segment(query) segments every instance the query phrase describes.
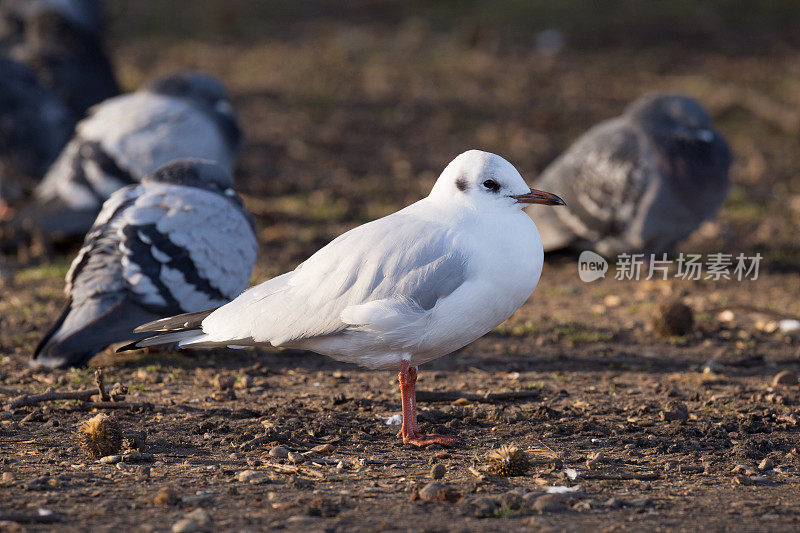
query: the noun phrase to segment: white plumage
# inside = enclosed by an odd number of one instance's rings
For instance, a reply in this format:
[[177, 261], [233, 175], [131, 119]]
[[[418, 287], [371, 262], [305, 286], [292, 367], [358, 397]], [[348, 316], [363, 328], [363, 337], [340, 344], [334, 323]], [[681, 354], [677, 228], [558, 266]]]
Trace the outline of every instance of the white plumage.
[[[149, 346], [178, 341], [181, 347], [269, 345], [307, 349], [371, 368], [408, 368], [447, 354], [477, 339], [511, 316], [529, 297], [538, 283], [543, 263], [543, 250], [536, 226], [522, 210], [523, 202], [561, 203], [556, 197], [530, 189], [513, 166], [499, 156], [474, 150], [458, 156], [443, 172], [429, 196], [400, 211], [356, 228], [338, 237], [294, 270], [252, 288], [216, 311], [162, 320], [144, 326], [136, 331], [167, 331], [165, 335], [138, 342], [136, 346]], [[433, 442], [421, 438], [409, 417], [404, 441], [425, 445]]]

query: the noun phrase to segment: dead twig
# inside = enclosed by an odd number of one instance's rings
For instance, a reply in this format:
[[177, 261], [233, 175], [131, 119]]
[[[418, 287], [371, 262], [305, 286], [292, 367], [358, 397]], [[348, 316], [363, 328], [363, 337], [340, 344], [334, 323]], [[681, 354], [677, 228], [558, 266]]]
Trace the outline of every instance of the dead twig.
[[107, 402], [111, 399], [104, 387], [104, 377], [102, 369], [97, 368], [94, 375], [95, 381], [102, 401]]
[[[110, 395], [105, 389], [102, 369], [97, 369], [94, 374], [96, 389], [88, 389], [76, 391], [57, 392], [51, 387], [44, 393], [31, 395], [23, 394], [13, 399], [10, 405], [11, 409], [28, 406], [50, 401], [73, 400], [86, 402], [77, 407], [81, 410], [90, 409], [135, 409], [139, 408], [146, 409], [152, 409], [153, 405], [149, 403], [127, 403], [123, 401], [128, 388], [123, 385], [117, 383]], [[95, 402], [91, 401], [94, 396], [99, 396], [101, 401]]]
[[624, 481], [632, 480], [647, 481], [660, 479], [662, 475], [656, 472], [644, 472], [636, 474], [634, 473], [609, 474], [585, 472], [581, 472], [581, 478], [586, 479], [601, 480]]
[[473, 467], [469, 467], [468, 470], [471, 474], [475, 476], [480, 483], [486, 479], [486, 475], [475, 468]]
[[92, 396], [96, 395], [98, 390], [94, 389], [75, 391], [57, 392], [52, 387], [43, 393], [31, 395], [25, 394], [19, 396], [13, 400], [10, 405], [11, 410], [21, 407], [28, 406], [50, 401], [73, 400], [90, 401]]
[[257, 446], [264, 444], [268, 444], [274, 440], [274, 435], [262, 435], [264, 436], [257, 437], [253, 439], [243, 443], [239, 447], [240, 450], [245, 451], [249, 450]]
[[154, 409], [154, 404], [147, 402], [142, 402], [138, 403], [121, 401], [117, 402], [109, 401], [111, 402], [86, 402], [74, 407], [73, 410], [111, 409], [141, 409], [150, 410]]

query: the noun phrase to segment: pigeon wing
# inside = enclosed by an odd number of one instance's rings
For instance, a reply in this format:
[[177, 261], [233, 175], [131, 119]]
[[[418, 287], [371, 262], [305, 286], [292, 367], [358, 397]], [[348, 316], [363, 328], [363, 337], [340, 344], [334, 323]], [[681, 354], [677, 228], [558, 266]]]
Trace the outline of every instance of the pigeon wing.
[[561, 196], [567, 204], [565, 208], [551, 209], [540, 206], [533, 206], [527, 210], [539, 228], [546, 251], [565, 246], [576, 240], [597, 241], [608, 237], [622, 235], [636, 214], [641, 200], [654, 177], [659, 173], [658, 158], [646, 136], [625, 119], [617, 118], [600, 124], [587, 132], [545, 170], [534, 186]]

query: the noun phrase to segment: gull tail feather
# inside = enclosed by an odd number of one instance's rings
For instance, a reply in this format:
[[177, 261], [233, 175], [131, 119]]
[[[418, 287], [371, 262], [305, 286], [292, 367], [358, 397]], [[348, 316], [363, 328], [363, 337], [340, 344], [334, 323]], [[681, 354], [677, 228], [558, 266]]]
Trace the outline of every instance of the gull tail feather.
[[139, 326], [134, 331], [135, 333], [152, 332], [175, 332], [199, 329], [204, 319], [217, 309], [217, 308], [207, 310], [182, 314], [149, 322]]
[[194, 347], [207, 347], [225, 345], [220, 343], [203, 343], [207, 336], [202, 329], [202, 321], [216, 309], [187, 313], [153, 321], [139, 326], [133, 331], [137, 334], [153, 333], [153, 335], [136, 341], [119, 348], [118, 352], [150, 347], [175, 344], [179, 347], [189, 346]]

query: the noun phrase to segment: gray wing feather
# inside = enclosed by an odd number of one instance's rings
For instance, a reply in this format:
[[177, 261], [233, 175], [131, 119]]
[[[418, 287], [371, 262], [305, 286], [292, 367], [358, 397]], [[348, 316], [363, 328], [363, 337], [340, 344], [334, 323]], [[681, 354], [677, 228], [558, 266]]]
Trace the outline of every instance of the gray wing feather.
[[619, 118], [602, 123], [587, 132], [545, 170], [535, 186], [561, 196], [566, 201], [567, 207], [556, 209], [534, 205], [527, 210], [539, 228], [547, 251], [579, 240], [598, 241], [610, 236], [619, 236], [624, 233], [640, 208], [640, 202], [651, 183], [659, 175], [658, 158], [648, 139], [625, 119]]
[[[76, 341], [88, 339], [83, 330], [93, 330], [99, 321], [107, 321], [111, 313], [116, 317], [110, 334], [99, 336], [105, 346], [114, 342], [142, 339], [146, 335], [132, 334], [135, 327], [161, 317], [219, 306], [238, 295], [247, 285], [256, 257], [257, 248], [255, 236], [245, 214], [228, 197], [192, 187], [154, 183], [124, 187], [112, 195], [103, 208], [66, 277], [66, 290], [71, 303], [38, 352], [53, 360], [59, 354], [65, 360], [77, 361], [78, 353], [62, 353], [67, 349], [75, 351]], [[119, 307], [127, 310], [127, 315], [119, 316]], [[66, 345], [63, 339], [71, 339], [72, 344]], [[97, 341], [89, 344], [96, 351]], [[206, 242], [195, 237], [203, 234]]]
[[[420, 315], [427, 312], [465, 282], [469, 274], [468, 256], [448, 228], [434, 221], [426, 221], [398, 213], [356, 228], [342, 235], [320, 250], [295, 270], [250, 289], [204, 321], [203, 328], [213, 343], [215, 339], [247, 339], [279, 345], [288, 345], [301, 340], [338, 333], [355, 326], [359, 319], [344, 320], [342, 314], [347, 309], [386, 299], [401, 305], [397, 312]], [[395, 241], [397, 235], [409, 235], [407, 240]]]
[[[84, 212], [96, 213], [111, 193], [127, 184], [137, 182], [170, 161], [185, 158], [201, 158], [214, 161], [230, 173], [233, 169], [235, 154], [212, 119], [188, 103], [179, 99], [142, 91], [113, 98], [93, 108], [90, 116], [79, 123], [73, 138], [37, 188], [36, 195], [39, 206], [57, 200], [63, 207], [66, 217]], [[31, 207], [28, 225], [38, 227], [35, 205]]]

